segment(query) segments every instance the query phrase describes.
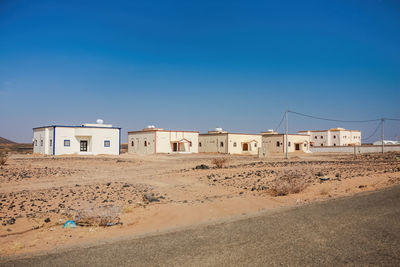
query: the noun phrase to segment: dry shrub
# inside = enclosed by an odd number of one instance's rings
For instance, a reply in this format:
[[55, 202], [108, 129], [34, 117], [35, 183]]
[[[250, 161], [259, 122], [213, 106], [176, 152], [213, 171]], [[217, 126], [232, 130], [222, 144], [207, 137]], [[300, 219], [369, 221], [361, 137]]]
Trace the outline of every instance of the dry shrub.
[[215, 165], [217, 168], [221, 168], [225, 166], [225, 165], [228, 161], [228, 159], [226, 158], [215, 158], [213, 159], [212, 159], [211, 163]]
[[5, 165], [8, 159], [8, 154], [6, 152], [2, 151], [0, 151], [0, 165]]
[[269, 191], [271, 195], [276, 196], [283, 196], [291, 194], [295, 194], [299, 193], [305, 189], [307, 185], [306, 184], [304, 180], [300, 179], [288, 179], [286, 180], [275, 180], [271, 183]]
[[110, 226], [114, 225], [121, 224], [119, 214], [120, 216], [120, 208], [116, 206], [106, 206], [108, 207], [92, 208], [79, 210], [76, 216], [76, 223], [81, 226]]

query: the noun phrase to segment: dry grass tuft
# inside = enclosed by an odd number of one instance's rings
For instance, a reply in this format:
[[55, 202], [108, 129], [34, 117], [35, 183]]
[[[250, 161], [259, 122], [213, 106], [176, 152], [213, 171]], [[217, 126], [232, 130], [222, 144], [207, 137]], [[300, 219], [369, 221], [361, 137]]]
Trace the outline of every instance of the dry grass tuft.
[[5, 165], [8, 159], [8, 154], [6, 152], [2, 151], [0, 151], [0, 165], [3, 165], [1, 166]]
[[111, 226], [121, 224], [120, 219], [120, 208], [116, 206], [109, 206], [107, 207], [84, 209], [77, 212], [76, 219], [76, 223], [81, 226]]
[[211, 163], [217, 167], [217, 168], [221, 168], [225, 166], [225, 165], [228, 161], [228, 159], [226, 158], [215, 158], [213, 159], [212, 159]]
[[307, 186], [307, 185], [304, 180], [300, 179], [288, 179], [286, 180], [276, 180], [271, 183], [269, 193], [270, 191], [270, 194], [276, 197], [277, 196], [283, 196], [291, 194], [295, 194], [299, 193], [304, 190]]

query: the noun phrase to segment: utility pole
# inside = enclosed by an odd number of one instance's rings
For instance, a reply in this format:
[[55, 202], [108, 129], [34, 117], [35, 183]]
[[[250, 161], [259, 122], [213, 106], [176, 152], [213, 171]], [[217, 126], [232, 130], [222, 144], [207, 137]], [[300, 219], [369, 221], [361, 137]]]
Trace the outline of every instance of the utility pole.
[[384, 118], [382, 118], [381, 121], [381, 139], [382, 145], [381, 143], [382, 149], [382, 153], [384, 153]]
[[288, 111], [286, 108], [285, 117], [286, 122], [285, 131], [285, 140], [286, 138], [285, 145], [285, 150], [286, 150], [285, 154], [285, 158], [288, 159]]

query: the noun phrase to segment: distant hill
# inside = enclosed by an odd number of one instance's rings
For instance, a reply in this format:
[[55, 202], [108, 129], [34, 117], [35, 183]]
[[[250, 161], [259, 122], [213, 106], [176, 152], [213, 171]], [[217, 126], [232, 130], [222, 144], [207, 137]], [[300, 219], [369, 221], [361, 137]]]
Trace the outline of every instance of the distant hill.
[[9, 140], [2, 137], [0, 137], [0, 144], [17, 144], [14, 142]]

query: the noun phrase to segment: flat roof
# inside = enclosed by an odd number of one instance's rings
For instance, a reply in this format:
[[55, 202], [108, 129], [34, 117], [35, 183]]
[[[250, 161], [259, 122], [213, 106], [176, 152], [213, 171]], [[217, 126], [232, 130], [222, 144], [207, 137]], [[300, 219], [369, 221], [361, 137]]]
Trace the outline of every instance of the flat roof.
[[199, 135], [223, 135], [228, 134], [243, 135], [262, 135], [260, 134], [244, 133], [234, 133], [226, 132], [223, 132], [219, 133], [203, 133]]
[[[264, 134], [261, 136], [266, 137], [268, 136], [269, 137], [279, 136], [282, 136], [287, 135], [282, 133], [280, 134]], [[288, 134], [288, 136], [309, 136], [311, 135], [305, 134]]]
[[69, 128], [91, 128], [108, 129], [121, 129], [121, 127], [109, 127], [93, 126], [85, 126], [81, 125], [77, 126], [58, 125], [48, 125], [50, 126], [46, 126], [36, 127], [32, 129], [35, 130], [35, 129], [48, 128], [62, 127]]
[[165, 130], [155, 129], [153, 130], [146, 130], [132, 131], [128, 131], [128, 135], [130, 133], [144, 133], [161, 132], [184, 132], [195, 133], [199, 133], [199, 131], [187, 131], [181, 130], [183, 131], [177, 130]]
[[297, 131], [300, 132], [321, 132], [336, 131], [347, 131], [358, 132], [362, 132], [359, 130], [355, 130], [339, 129], [332, 129], [328, 130], [307, 130]]

